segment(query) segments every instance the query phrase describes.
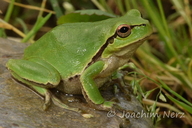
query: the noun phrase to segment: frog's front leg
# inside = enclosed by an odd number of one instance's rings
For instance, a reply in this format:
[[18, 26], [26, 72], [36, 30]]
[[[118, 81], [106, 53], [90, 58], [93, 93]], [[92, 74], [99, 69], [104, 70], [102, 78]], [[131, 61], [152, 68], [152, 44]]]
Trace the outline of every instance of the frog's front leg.
[[39, 94], [45, 97], [45, 101], [44, 108], [45, 110], [49, 105], [51, 100], [52, 102], [58, 106], [66, 109], [78, 112], [80, 112], [79, 109], [75, 108], [72, 108], [68, 106], [63, 103], [50, 92], [48, 88], [52, 88], [58, 85], [60, 81], [60, 75], [57, 71], [56, 69], [46, 62], [40, 59], [34, 59], [29, 61], [27, 60], [14, 60], [12, 59], [8, 61], [7, 65], [6, 65], [11, 72], [12, 76], [17, 80], [25, 84]]
[[95, 63], [88, 67], [83, 73], [80, 78], [81, 83], [83, 88], [82, 92], [88, 103], [90, 103], [90, 100], [92, 104], [97, 105], [97, 108], [102, 109], [104, 110], [109, 109], [113, 106], [113, 102], [107, 101], [105, 101], [103, 97], [101, 95], [101, 93], [100, 93], [98, 88], [94, 80], [94, 79], [97, 75], [103, 71], [105, 63], [103, 61], [99, 61]]

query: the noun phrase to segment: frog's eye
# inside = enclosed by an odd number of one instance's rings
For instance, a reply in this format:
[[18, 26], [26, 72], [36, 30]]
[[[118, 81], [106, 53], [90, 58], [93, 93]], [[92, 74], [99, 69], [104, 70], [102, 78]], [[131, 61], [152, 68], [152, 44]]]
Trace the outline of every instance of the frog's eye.
[[124, 38], [130, 35], [131, 33], [131, 26], [126, 24], [123, 24], [119, 26], [118, 27], [116, 31], [117, 35], [122, 38]]

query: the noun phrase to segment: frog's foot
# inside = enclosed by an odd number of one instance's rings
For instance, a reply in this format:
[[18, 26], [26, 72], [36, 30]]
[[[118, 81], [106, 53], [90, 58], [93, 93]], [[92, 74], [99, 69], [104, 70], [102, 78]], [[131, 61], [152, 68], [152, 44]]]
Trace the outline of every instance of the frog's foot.
[[94, 116], [90, 114], [84, 112], [78, 108], [74, 108], [69, 106], [65, 104], [59, 99], [54, 95], [47, 89], [41, 87], [33, 86], [33, 89], [41, 95], [42, 95], [44, 96], [45, 102], [43, 106], [44, 110], [45, 110], [50, 106], [51, 102], [52, 101], [56, 106], [72, 111], [79, 113], [84, 117], [86, 118], [90, 118]]
[[84, 117], [86, 118], [90, 118], [94, 116], [91, 114], [89, 114], [85, 112], [78, 108], [76, 108], [70, 107], [62, 102], [56, 97], [53, 95], [52, 94], [51, 99], [55, 105], [56, 105], [62, 108], [72, 111], [79, 113]]
[[92, 102], [90, 98], [87, 97], [89, 96], [87, 96], [85, 91], [83, 90], [82, 89], [82, 93], [86, 101], [89, 105], [91, 107], [95, 109], [100, 110], [108, 111], [112, 108], [115, 103], [116, 102], [108, 101], [103, 101], [102, 103], [96, 104]]

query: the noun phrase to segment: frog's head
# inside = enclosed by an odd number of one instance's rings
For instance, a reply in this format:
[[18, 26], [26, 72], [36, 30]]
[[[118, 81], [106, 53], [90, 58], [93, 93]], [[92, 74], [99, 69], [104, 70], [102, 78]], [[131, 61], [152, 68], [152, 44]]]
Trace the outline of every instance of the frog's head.
[[122, 17], [114, 19], [110, 22], [114, 22], [113, 27], [110, 28], [110, 33], [113, 33], [113, 35], [107, 35], [111, 38], [108, 38], [107, 43], [108, 44], [103, 52], [102, 57], [105, 58], [106, 58], [114, 54], [117, 56], [131, 56], [134, 52], [143, 42], [152, 32], [152, 29], [148, 21], [142, 18], [140, 13], [139, 11], [134, 9], [134, 10], [129, 11], [127, 14]]

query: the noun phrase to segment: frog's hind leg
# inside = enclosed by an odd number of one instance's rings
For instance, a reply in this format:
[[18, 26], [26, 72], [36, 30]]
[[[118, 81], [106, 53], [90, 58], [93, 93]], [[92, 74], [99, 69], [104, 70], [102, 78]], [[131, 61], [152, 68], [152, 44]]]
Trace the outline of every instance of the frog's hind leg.
[[56, 105], [63, 108], [77, 112], [82, 112], [77, 108], [72, 108], [63, 103], [56, 97], [50, 92], [49, 88], [52, 88], [58, 85], [60, 81], [60, 74], [50, 65], [46, 62], [42, 60], [38, 59], [28, 60], [15, 60], [11, 59], [13, 60], [9, 60], [7, 64], [8, 69], [11, 70], [11, 73], [14, 78], [20, 82], [25, 84], [31, 89], [39, 94], [44, 97], [45, 101], [44, 108], [45, 110], [50, 104], [52, 100], [55, 105]]
[[44, 108], [50, 104], [50, 94], [47, 88], [52, 88], [58, 85], [60, 81], [60, 76], [56, 69], [46, 62], [41, 59], [35, 58], [34, 58], [30, 60], [20, 60], [10, 59], [6, 65], [11, 72], [12, 76], [17, 80], [25, 84], [34, 91], [41, 95], [45, 97], [45, 103]]
[[43, 109], [46, 110], [49, 106], [51, 103], [51, 101], [56, 105], [62, 108], [73, 111], [77, 112], [81, 112], [78, 108], [74, 108], [70, 107], [62, 102], [55, 96], [49, 91], [49, 89], [33, 85], [33, 84], [28, 81], [24, 80], [16, 74], [17, 73], [12, 72], [12, 75], [16, 80], [21, 81], [22, 81], [22, 83], [26, 84], [31, 89], [40, 95], [44, 97], [45, 102], [43, 106]]

